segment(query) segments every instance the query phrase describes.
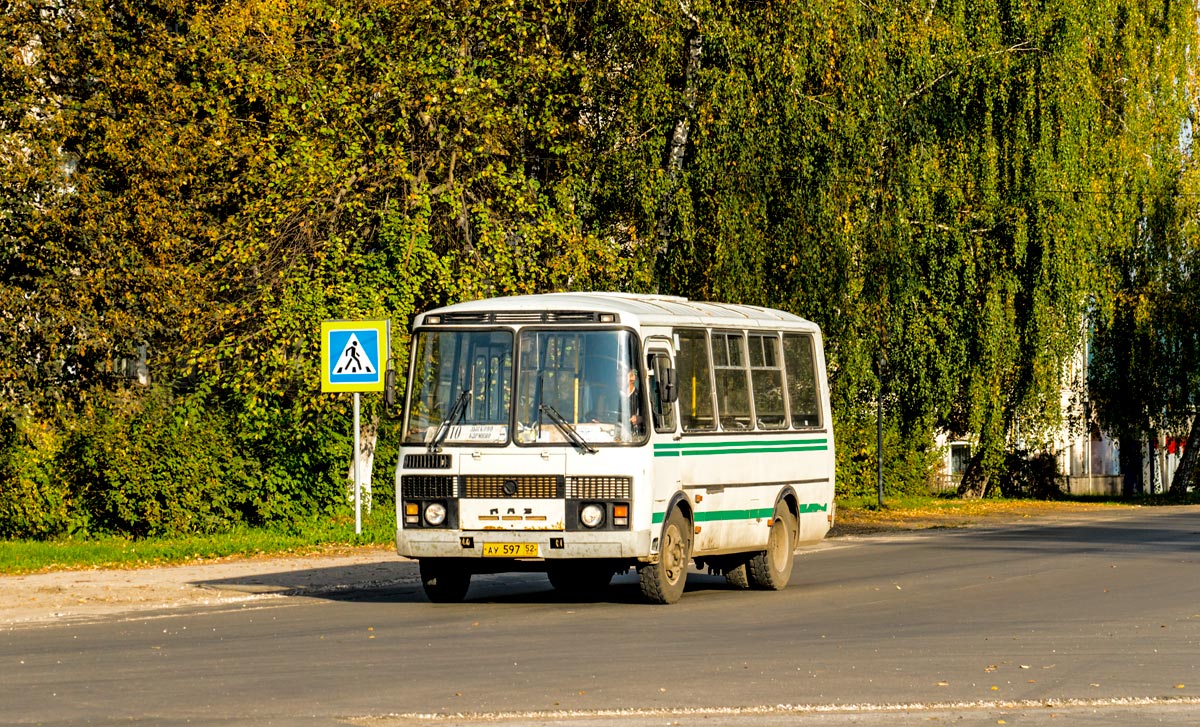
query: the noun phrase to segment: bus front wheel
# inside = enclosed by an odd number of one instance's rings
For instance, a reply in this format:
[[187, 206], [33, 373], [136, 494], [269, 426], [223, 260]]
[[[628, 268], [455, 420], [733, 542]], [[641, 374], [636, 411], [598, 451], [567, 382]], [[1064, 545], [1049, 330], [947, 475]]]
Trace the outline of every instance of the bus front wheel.
[[748, 565], [750, 584], [756, 588], [766, 590], [780, 590], [786, 587], [792, 571], [795, 545], [796, 520], [786, 506], [781, 504], [777, 508], [773, 517], [766, 550], [753, 555]]
[[422, 585], [426, 595], [431, 602], [438, 603], [460, 602], [464, 599], [470, 585], [471, 573], [464, 565], [452, 559], [434, 558], [419, 559], [419, 567]]
[[663, 529], [660, 544], [658, 562], [639, 566], [638, 571], [641, 590], [644, 596], [654, 603], [667, 604], [676, 602], [682, 595], [691, 558], [692, 539], [688, 521], [679, 510], [675, 509], [668, 518]]

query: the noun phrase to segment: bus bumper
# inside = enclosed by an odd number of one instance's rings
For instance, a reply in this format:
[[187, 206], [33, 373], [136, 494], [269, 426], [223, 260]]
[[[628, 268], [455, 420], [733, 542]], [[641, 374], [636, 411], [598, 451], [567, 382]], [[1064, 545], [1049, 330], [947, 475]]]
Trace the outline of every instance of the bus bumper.
[[537, 558], [547, 560], [600, 558], [605, 559], [636, 559], [650, 555], [651, 535], [650, 530], [627, 532], [502, 531], [447, 531], [398, 529], [396, 542], [398, 555], [410, 558], [485, 558], [485, 544], [537, 545]]

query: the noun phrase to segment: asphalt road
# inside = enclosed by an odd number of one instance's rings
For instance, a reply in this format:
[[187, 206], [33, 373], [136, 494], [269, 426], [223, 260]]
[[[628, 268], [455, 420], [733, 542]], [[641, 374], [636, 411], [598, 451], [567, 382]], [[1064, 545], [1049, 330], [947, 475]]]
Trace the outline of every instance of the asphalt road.
[[779, 593], [733, 591], [719, 578], [693, 573], [683, 600], [672, 606], [643, 605], [632, 575], [619, 580], [595, 602], [569, 602], [559, 598], [540, 574], [478, 577], [464, 604], [427, 604], [415, 579], [415, 565], [398, 560], [390, 583], [289, 598], [139, 612], [86, 623], [68, 623], [0, 632], [0, 725], [54, 724], [369, 725], [539, 724], [604, 725], [838, 725], [953, 721], [957, 724], [1200, 724], [1200, 508], [1163, 508], [1086, 515], [1065, 522], [835, 540], [797, 557], [791, 587]]

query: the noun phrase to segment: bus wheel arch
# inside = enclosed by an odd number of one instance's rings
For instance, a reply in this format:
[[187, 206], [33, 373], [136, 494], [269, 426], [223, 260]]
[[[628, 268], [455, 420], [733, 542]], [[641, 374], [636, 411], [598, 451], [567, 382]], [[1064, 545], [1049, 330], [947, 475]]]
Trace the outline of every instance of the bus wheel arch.
[[800, 501], [799, 497], [795, 490], [790, 485], [783, 488], [777, 498], [774, 511], [773, 518], [780, 513], [780, 507], [785, 508], [791, 515], [793, 523], [792, 535], [793, 547], [799, 542], [800, 513], [800, 509], [799, 505]]

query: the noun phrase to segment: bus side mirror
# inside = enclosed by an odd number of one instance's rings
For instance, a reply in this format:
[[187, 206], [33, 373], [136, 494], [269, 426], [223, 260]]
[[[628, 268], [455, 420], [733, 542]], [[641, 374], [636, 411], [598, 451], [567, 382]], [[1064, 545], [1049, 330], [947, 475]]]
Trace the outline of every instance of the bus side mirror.
[[675, 371], [671, 366], [669, 360], [664, 356], [659, 356], [654, 359], [655, 378], [658, 383], [658, 397], [663, 404], [675, 402], [678, 398], [678, 389]]
[[394, 409], [396, 402], [396, 373], [394, 369], [389, 368], [385, 373], [384, 380], [384, 403], [387, 410]]

